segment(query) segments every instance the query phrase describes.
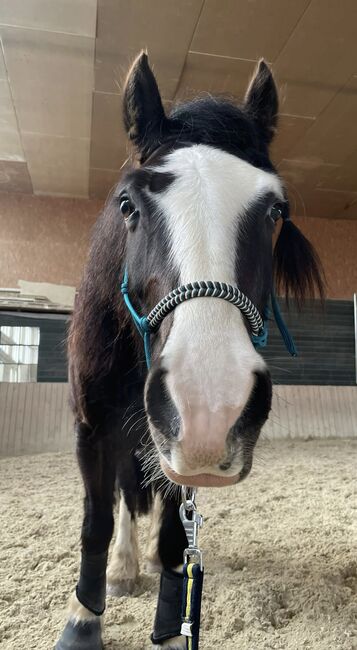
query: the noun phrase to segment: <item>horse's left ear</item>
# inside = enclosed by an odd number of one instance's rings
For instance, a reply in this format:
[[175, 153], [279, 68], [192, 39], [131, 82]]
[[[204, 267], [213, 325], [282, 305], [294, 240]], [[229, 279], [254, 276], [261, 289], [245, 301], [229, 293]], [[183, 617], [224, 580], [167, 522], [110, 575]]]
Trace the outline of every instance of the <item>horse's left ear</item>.
[[143, 157], [160, 143], [160, 137], [166, 125], [167, 121], [163, 107], [160, 94], [157, 83], [148, 61], [148, 55], [143, 51], [135, 60], [129, 72], [124, 86], [123, 107], [123, 113], [124, 125], [128, 136], [134, 143]]
[[278, 102], [278, 95], [276, 85], [270, 69], [262, 58], [258, 64], [245, 96], [244, 106], [248, 113], [254, 118], [260, 129], [263, 138], [268, 145], [274, 137], [277, 124]]

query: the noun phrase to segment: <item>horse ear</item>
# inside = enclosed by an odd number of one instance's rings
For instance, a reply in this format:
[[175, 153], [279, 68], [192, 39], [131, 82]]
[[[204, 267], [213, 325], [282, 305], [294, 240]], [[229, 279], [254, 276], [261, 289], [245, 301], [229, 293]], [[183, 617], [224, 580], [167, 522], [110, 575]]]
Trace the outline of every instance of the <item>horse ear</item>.
[[160, 136], [166, 124], [166, 118], [161, 99], [157, 83], [148, 61], [148, 55], [143, 51], [135, 60], [129, 72], [124, 86], [123, 111], [124, 125], [129, 138], [134, 142], [142, 155], [148, 152], [158, 144], [160, 140]]
[[244, 106], [247, 111], [256, 121], [261, 131], [264, 140], [269, 144], [274, 136], [277, 124], [278, 102], [278, 95], [276, 85], [272, 73], [270, 69], [262, 58], [258, 64], [245, 96]]

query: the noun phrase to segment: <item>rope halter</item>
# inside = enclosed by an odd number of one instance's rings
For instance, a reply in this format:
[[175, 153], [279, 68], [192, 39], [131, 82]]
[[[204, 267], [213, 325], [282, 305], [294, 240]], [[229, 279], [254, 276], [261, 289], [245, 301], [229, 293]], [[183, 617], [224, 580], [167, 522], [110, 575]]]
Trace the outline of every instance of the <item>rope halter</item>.
[[[124, 300], [133, 321], [144, 341], [145, 352], [147, 367], [150, 368], [151, 362], [150, 335], [157, 332], [164, 318], [182, 303], [195, 298], [218, 298], [229, 302], [239, 309], [246, 317], [250, 325], [252, 333], [251, 338], [254, 347], [258, 349], [266, 346], [268, 338], [268, 326], [269, 308], [264, 311], [264, 320], [258, 310], [246, 295], [237, 287], [222, 282], [212, 281], [197, 281], [183, 285], [173, 290], [160, 300], [147, 316], [140, 316], [133, 306], [129, 296], [129, 284], [128, 271], [126, 267], [121, 288]], [[273, 293], [271, 297], [274, 316], [288, 350], [293, 357], [297, 355], [295, 346], [281, 315], [279, 306]]]
[[198, 281], [184, 285], [175, 289], [168, 294], [152, 309], [147, 318], [152, 331], [156, 331], [165, 317], [177, 307], [181, 303], [194, 298], [202, 298], [209, 297], [222, 299], [230, 302], [243, 312], [249, 321], [253, 334], [258, 335], [265, 325], [258, 311], [251, 301], [236, 287], [225, 283], [210, 281]]

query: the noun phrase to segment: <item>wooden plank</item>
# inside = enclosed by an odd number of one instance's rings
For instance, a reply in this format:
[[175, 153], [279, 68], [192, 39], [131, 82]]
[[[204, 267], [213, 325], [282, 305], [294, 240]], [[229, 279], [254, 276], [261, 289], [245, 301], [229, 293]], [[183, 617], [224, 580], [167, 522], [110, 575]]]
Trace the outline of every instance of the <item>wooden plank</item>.
[[31, 383], [28, 388], [29, 396], [27, 404], [26, 425], [26, 442], [23, 449], [29, 449], [33, 438], [36, 420], [35, 416], [36, 410], [36, 399], [35, 392], [38, 384]]
[[8, 383], [0, 383], [0, 415], [1, 413], [0, 422], [0, 447], [4, 447], [6, 429], [5, 426], [5, 412], [7, 403], [7, 399]]
[[46, 448], [51, 448], [51, 443], [53, 443], [53, 410], [54, 406], [53, 401], [53, 385], [53, 383], [45, 384], [45, 405], [43, 415], [43, 423], [45, 434], [44, 439], [46, 442]]
[[18, 395], [18, 399], [16, 408], [14, 433], [15, 453], [20, 453], [22, 447], [23, 425], [24, 409], [26, 394], [26, 388], [27, 384], [25, 383], [20, 385], [19, 386], [17, 391]]
[[23, 416], [22, 421], [21, 444], [21, 449], [26, 448], [26, 443], [28, 435], [29, 427], [28, 410], [30, 397], [31, 393], [31, 389], [32, 383], [27, 383], [29, 384], [25, 384], [24, 399]]
[[11, 438], [11, 428], [13, 409], [13, 404], [15, 400], [14, 394], [14, 388], [15, 384], [8, 383], [7, 401], [5, 413], [5, 448], [11, 453], [13, 449], [13, 442]]
[[60, 425], [61, 417], [61, 407], [63, 390], [64, 384], [61, 383], [57, 384], [53, 393], [54, 397], [53, 414], [53, 440], [54, 444], [58, 447], [60, 443], [61, 437]]

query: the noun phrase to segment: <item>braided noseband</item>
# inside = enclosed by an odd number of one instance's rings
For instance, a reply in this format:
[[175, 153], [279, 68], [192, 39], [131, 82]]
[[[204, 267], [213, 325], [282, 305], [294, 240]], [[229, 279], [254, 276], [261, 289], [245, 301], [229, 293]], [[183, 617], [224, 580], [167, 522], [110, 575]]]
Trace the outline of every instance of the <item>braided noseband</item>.
[[231, 303], [241, 310], [247, 318], [249, 322], [254, 335], [258, 335], [265, 325], [257, 309], [247, 297], [236, 287], [224, 283], [212, 281], [198, 281], [178, 287], [165, 296], [150, 312], [147, 319], [153, 332], [158, 329], [163, 319], [181, 303], [194, 298], [199, 298], [210, 297], [222, 299]]
[[[261, 348], [266, 346], [268, 338], [268, 323], [269, 311], [267, 307], [264, 313], [264, 320], [255, 306], [238, 288], [228, 284], [214, 281], [198, 281], [178, 287], [165, 296], [151, 311], [148, 316], [141, 317], [134, 308], [129, 297], [128, 280], [128, 272], [126, 268], [121, 288], [125, 303], [138, 330], [143, 339], [147, 366], [150, 369], [151, 361], [150, 336], [158, 330], [163, 319], [180, 304], [191, 299], [212, 297], [226, 300], [238, 308], [246, 317], [251, 327], [252, 332], [251, 339], [255, 348]], [[283, 320], [277, 300], [272, 291], [271, 300], [274, 317], [286, 346], [292, 356], [297, 356], [295, 345]]]

